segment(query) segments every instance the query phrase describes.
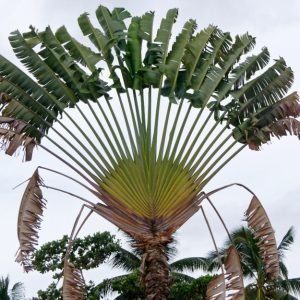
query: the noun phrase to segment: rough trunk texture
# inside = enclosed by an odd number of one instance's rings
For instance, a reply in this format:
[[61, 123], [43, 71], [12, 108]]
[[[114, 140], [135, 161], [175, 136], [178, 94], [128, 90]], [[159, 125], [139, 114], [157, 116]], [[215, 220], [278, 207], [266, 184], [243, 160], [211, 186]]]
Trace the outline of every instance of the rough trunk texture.
[[169, 299], [170, 287], [170, 277], [169, 266], [167, 256], [165, 251], [165, 247], [171, 240], [159, 237], [153, 237], [153, 239], [146, 241], [144, 241], [142, 249], [143, 251], [143, 257], [141, 267], [142, 280], [144, 284], [145, 288], [146, 298], [148, 300], [165, 300]]

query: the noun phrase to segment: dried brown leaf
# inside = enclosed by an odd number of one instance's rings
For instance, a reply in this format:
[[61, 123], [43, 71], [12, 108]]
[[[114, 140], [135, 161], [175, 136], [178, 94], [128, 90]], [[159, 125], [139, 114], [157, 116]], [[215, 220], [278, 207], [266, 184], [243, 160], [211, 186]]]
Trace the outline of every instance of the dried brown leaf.
[[209, 283], [207, 288], [206, 297], [207, 300], [225, 300], [226, 293], [225, 284], [225, 278], [223, 274], [221, 274], [211, 281]]
[[279, 138], [283, 136], [285, 136], [289, 133], [291, 135], [296, 135], [300, 140], [300, 123], [298, 120], [291, 118], [287, 118], [279, 120], [278, 121], [270, 125], [270, 129], [272, 134]]
[[218, 276], [208, 284], [206, 296], [206, 300], [244, 300], [245, 298], [244, 291], [243, 276], [240, 263], [240, 258], [238, 252], [234, 246], [232, 246], [227, 250], [226, 257], [224, 263], [225, 272], [225, 276], [222, 274]]
[[258, 239], [258, 246], [260, 250], [260, 254], [263, 260], [266, 272], [271, 279], [277, 279], [279, 275], [279, 260], [275, 235], [274, 231], [272, 227], [269, 219], [262, 205], [258, 199], [254, 196], [245, 214], [248, 225], [254, 232], [255, 239]]
[[38, 173], [38, 170], [36, 170], [30, 179], [23, 195], [19, 211], [18, 220], [18, 227], [17, 227], [20, 246], [16, 256], [16, 261], [22, 264], [26, 273], [32, 269], [31, 258], [36, 246], [38, 242], [38, 230], [39, 230], [42, 218], [43, 210], [45, 207], [45, 201], [43, 198], [42, 192], [40, 188], [42, 181]]
[[80, 270], [76, 269], [74, 265], [70, 262], [68, 261], [68, 257], [65, 258], [64, 266], [64, 270], [63, 277], [64, 275], [63, 288], [63, 299], [66, 300], [84, 300], [86, 299], [85, 292], [85, 286], [84, 279]]
[[25, 160], [30, 161], [32, 157], [33, 150], [36, 145], [34, 139], [23, 133], [28, 126], [28, 124], [21, 120], [18, 120], [13, 118], [0, 116], [0, 139], [2, 142], [1, 148], [5, 149], [5, 153], [11, 156], [16, 153], [17, 150], [21, 147], [23, 147], [25, 154]]

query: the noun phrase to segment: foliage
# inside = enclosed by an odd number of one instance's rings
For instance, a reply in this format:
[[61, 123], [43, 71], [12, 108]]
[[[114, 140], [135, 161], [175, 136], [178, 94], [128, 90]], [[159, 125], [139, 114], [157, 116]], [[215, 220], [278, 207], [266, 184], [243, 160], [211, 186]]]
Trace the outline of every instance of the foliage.
[[210, 275], [204, 275], [206, 276], [201, 276], [193, 280], [189, 281], [183, 281], [171, 284], [171, 288], [170, 299], [175, 300], [202, 300], [206, 299], [206, 294], [208, 283], [215, 277]]
[[[121, 247], [120, 242], [107, 232], [87, 236], [82, 239], [77, 239], [74, 244], [73, 250], [70, 254], [71, 261], [77, 265], [82, 270], [86, 270], [99, 267], [103, 263], [110, 263], [114, 268], [118, 268], [131, 273], [107, 279], [98, 284], [91, 282], [87, 283], [85, 288], [88, 299], [98, 299], [111, 292], [116, 292], [121, 295], [116, 299], [145, 299], [145, 292], [141, 280], [139, 269], [141, 257], [140, 251], [134, 248], [129, 251]], [[183, 273], [185, 271], [189, 271], [202, 270], [206, 268], [206, 262], [204, 258], [198, 257], [192, 257], [190, 258], [184, 258], [170, 263], [172, 274], [172, 280], [171, 291], [172, 299], [181, 299], [176, 297], [176, 294], [180, 294], [180, 291], [186, 291], [181, 293], [187, 295], [200, 295], [204, 290], [211, 276], [207, 276], [202, 278], [196, 279]], [[36, 270], [42, 273], [52, 271], [56, 272], [53, 278], [58, 280], [61, 276], [61, 271], [63, 267], [64, 256], [66, 249], [68, 239], [66, 235], [62, 239], [44, 244], [34, 254], [33, 265]], [[48, 286], [47, 290], [38, 292], [38, 300], [57, 300], [62, 299], [62, 289], [57, 287], [57, 284], [53, 283]], [[175, 241], [168, 246], [167, 252], [170, 258], [174, 258], [176, 254], [176, 249], [174, 246]], [[83, 252], [77, 250], [84, 245], [87, 251]], [[101, 255], [99, 255], [99, 249], [102, 249]], [[186, 293], [190, 290], [190, 294]]]
[[[86, 270], [98, 267], [101, 264], [108, 260], [112, 253], [113, 253], [119, 249], [119, 241], [112, 235], [108, 232], [99, 232], [92, 235], [89, 235], [83, 238], [78, 238], [74, 241], [72, 253], [70, 255], [71, 260], [78, 268]], [[65, 236], [62, 239], [50, 242], [43, 245], [34, 253], [33, 262], [34, 269], [42, 273], [53, 271], [62, 271], [64, 263], [64, 258], [66, 251], [69, 237]]]

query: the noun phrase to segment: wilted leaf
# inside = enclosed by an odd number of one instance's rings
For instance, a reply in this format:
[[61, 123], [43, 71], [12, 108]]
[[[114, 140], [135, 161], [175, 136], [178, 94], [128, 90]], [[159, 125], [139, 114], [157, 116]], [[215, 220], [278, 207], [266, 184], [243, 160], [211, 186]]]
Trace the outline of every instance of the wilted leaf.
[[277, 247], [276, 243], [275, 234], [268, 217], [262, 205], [258, 199], [254, 196], [245, 214], [248, 225], [254, 232], [255, 238], [259, 240], [258, 246], [260, 250], [260, 254], [263, 260], [265, 269], [267, 274], [269, 275], [271, 279], [277, 279], [279, 275], [279, 261]]
[[68, 261], [67, 257], [66, 257], [64, 265], [64, 270], [63, 277], [64, 275], [63, 290], [63, 299], [66, 300], [84, 300], [86, 299], [85, 292], [85, 285], [83, 277], [81, 271], [75, 268], [75, 267], [72, 263]]
[[36, 145], [34, 139], [24, 134], [24, 132], [28, 126], [26, 122], [19, 120], [13, 118], [0, 116], [0, 140], [2, 140], [1, 148], [5, 148], [5, 153], [11, 156], [17, 152], [18, 148], [23, 147], [25, 154], [25, 161], [30, 161], [32, 158], [32, 154], [33, 150]]
[[38, 231], [40, 227], [42, 214], [45, 207], [45, 203], [40, 186], [42, 184], [42, 180], [39, 175], [37, 169], [30, 179], [28, 184], [23, 195], [20, 207], [18, 219], [18, 236], [20, 247], [17, 253], [16, 261], [22, 264], [26, 273], [32, 269], [31, 260], [32, 254], [38, 242]]
[[237, 300], [245, 300], [244, 292], [243, 277], [240, 262], [240, 258], [238, 253], [234, 246], [231, 246], [227, 251], [226, 258], [224, 264], [225, 269], [225, 273], [218, 276], [208, 284], [207, 292], [206, 297], [207, 300], [223, 300], [227, 299], [228, 300], [232, 299]]

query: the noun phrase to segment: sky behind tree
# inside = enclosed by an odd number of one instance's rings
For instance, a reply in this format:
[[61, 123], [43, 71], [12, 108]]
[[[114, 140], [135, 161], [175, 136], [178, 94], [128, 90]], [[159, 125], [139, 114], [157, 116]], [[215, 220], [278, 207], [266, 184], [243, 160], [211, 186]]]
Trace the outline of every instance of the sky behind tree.
[[[259, 51], [263, 46], [267, 46], [273, 59], [283, 56], [295, 72], [295, 82], [292, 89], [300, 92], [300, 64], [299, 60], [300, 46], [299, 40], [300, 20], [300, 2], [296, 0], [274, 1], [247, 0], [175, 1], [136, 1], [56, 0], [12, 0], [4, 2], [2, 6], [0, 40], [0, 53], [11, 60], [17, 63], [7, 39], [10, 32], [17, 29], [24, 33], [31, 24], [41, 31], [49, 24], [53, 30], [64, 24], [77, 39], [81, 37], [76, 18], [83, 12], [89, 12], [93, 18], [96, 8], [101, 4], [110, 8], [117, 7], [124, 7], [134, 15], [140, 15], [147, 11], [155, 11], [156, 25], [169, 8], [179, 7], [179, 17], [173, 32], [178, 33], [185, 21], [190, 18], [196, 19], [200, 30], [210, 24], [218, 25], [223, 31], [229, 31], [233, 35], [247, 32], [256, 37], [257, 44], [254, 53]], [[271, 220], [279, 241], [290, 226], [294, 225], [296, 229], [296, 242], [287, 257], [287, 264], [291, 277], [300, 277], [300, 264], [297, 253], [300, 253], [300, 204], [299, 199], [300, 191], [298, 170], [300, 166], [299, 156], [300, 142], [294, 137], [286, 137], [279, 141], [274, 139], [270, 145], [265, 145], [261, 151], [256, 152], [246, 149], [237, 157], [206, 187], [206, 191], [234, 182], [240, 182], [254, 190], [264, 205]], [[14, 255], [18, 247], [16, 228], [18, 209], [25, 185], [12, 191], [13, 187], [30, 177], [38, 165], [48, 166], [60, 168], [60, 164], [39, 150], [31, 163], [22, 163], [22, 155], [12, 158], [0, 153], [0, 178], [1, 182], [0, 205], [0, 234], [1, 238], [0, 275], [10, 274], [11, 280], [24, 282], [28, 296], [34, 296], [37, 290], [46, 287], [50, 282], [50, 277], [36, 273], [24, 274], [21, 267], [14, 262]], [[40, 236], [41, 243], [54, 239], [58, 239], [71, 231], [72, 225], [80, 208], [80, 203], [57, 193], [45, 191], [45, 196], [48, 201]], [[200, 214], [197, 214], [176, 233], [179, 249], [179, 257], [198, 256], [205, 255], [213, 246], [206, 227]], [[240, 224], [250, 199], [249, 195], [237, 188], [232, 188], [215, 197], [214, 202], [221, 212], [230, 229], [235, 228]], [[106, 221], [93, 216], [83, 229], [82, 235], [99, 231], [109, 230], [121, 237], [116, 228]], [[217, 219], [212, 214], [211, 219], [219, 246], [226, 236]], [[104, 268], [87, 274], [87, 279], [98, 281], [108, 276], [109, 268]], [[47, 182], [53, 185], [61, 185], [60, 180], [52, 176], [47, 176]]]

